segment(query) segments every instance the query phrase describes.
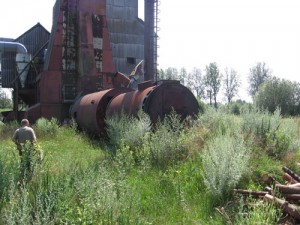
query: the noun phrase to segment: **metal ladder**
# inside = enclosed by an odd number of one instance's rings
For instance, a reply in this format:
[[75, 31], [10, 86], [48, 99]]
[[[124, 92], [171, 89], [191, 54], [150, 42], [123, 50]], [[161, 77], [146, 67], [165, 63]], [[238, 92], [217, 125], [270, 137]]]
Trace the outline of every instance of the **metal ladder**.
[[160, 2], [160, 0], [154, 0], [154, 41], [153, 60], [153, 64], [155, 80], [157, 81], [158, 79], [158, 59], [158, 49], [159, 47], [158, 42], [159, 38], [158, 33], [160, 30], [158, 24], [160, 21], [158, 16], [160, 12], [159, 8]]
[[63, 26], [63, 36], [64, 44], [62, 50], [62, 57], [63, 55], [62, 62], [62, 73], [63, 71], [62, 78], [62, 94], [63, 102], [67, 103], [71, 102], [75, 99], [77, 91], [78, 66], [78, 55], [77, 51], [78, 37], [77, 25], [78, 21], [77, 14], [77, 0], [65, 0], [65, 4], [63, 9], [64, 13]]

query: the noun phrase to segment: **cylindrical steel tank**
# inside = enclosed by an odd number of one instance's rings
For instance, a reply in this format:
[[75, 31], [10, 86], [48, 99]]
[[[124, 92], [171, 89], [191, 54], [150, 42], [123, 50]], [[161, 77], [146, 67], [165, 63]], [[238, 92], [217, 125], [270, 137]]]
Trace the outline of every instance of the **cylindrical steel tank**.
[[78, 99], [71, 108], [71, 115], [81, 129], [87, 130], [88, 132], [93, 133], [102, 137], [105, 133], [105, 125], [104, 123], [107, 105], [114, 97], [122, 93], [127, 92], [133, 90], [128, 88], [119, 88], [117, 89], [110, 89], [85, 95]]
[[105, 136], [105, 118], [123, 112], [132, 115], [136, 115], [139, 110], [144, 110], [149, 115], [152, 122], [156, 123], [158, 119], [162, 119], [174, 109], [181, 117], [183, 119], [187, 117], [196, 115], [199, 111], [199, 105], [196, 99], [190, 90], [184, 86], [178, 81], [161, 81], [154, 84], [150, 81], [138, 84], [138, 90], [133, 90], [126, 88], [119, 88], [102, 91], [86, 95], [77, 100], [71, 109], [71, 114], [79, 126], [83, 129], [100, 136]]
[[19, 75], [19, 77], [22, 88], [24, 88], [30, 66], [28, 65], [31, 60], [31, 54], [27, 53], [17, 53], [16, 56], [16, 60], [17, 68]]
[[174, 109], [183, 119], [188, 116], [192, 116], [196, 115], [199, 111], [199, 105], [196, 99], [189, 89], [182, 85], [181, 85], [179, 81], [165, 80], [166, 81], [161, 81], [153, 85], [148, 85], [148, 86], [144, 84], [140, 85], [138, 90], [121, 94], [112, 99], [107, 107], [106, 112], [106, 116], [110, 116], [114, 114], [119, 113], [123, 110], [124, 112], [129, 114], [136, 115], [139, 110], [142, 109], [149, 115], [152, 122], [155, 123], [159, 118], [162, 119]]

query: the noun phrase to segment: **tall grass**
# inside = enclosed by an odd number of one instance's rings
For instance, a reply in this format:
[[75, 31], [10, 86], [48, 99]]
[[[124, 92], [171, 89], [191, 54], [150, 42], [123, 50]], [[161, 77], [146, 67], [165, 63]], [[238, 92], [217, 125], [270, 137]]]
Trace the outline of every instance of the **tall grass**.
[[272, 114], [266, 111], [262, 111], [258, 109], [254, 108], [256, 109], [249, 110], [245, 110], [241, 115], [243, 122], [242, 129], [243, 127], [243, 132], [248, 133], [250, 133], [256, 135], [256, 137], [259, 137], [262, 144], [266, 144], [268, 134], [269, 135], [273, 135], [279, 128], [281, 121], [282, 118], [280, 113], [280, 109], [276, 109], [274, 113], [275, 114]]
[[1, 123], [3, 124], [0, 123], [0, 141], [2, 141], [12, 138], [13, 133], [19, 126], [20, 128], [20, 124], [16, 121], [12, 121], [10, 122], [5, 124]]
[[242, 132], [242, 126], [243, 120], [239, 117], [233, 114], [229, 114], [223, 111], [214, 109], [210, 107], [206, 110], [204, 114], [199, 114], [197, 122], [197, 126], [201, 128], [208, 129], [210, 132], [211, 136], [216, 136], [216, 135], [229, 133], [230, 135], [241, 134]]
[[[106, 119], [107, 129], [110, 144], [117, 150], [117, 156], [122, 157], [123, 162], [126, 162], [126, 152], [133, 154], [133, 157], [136, 162], [144, 163], [144, 165], [149, 164], [155, 167], [165, 168], [176, 163], [178, 161], [186, 157], [188, 152], [186, 147], [183, 143], [184, 135], [180, 116], [173, 112], [163, 120], [154, 125], [151, 131], [151, 123], [148, 115], [140, 112], [138, 117], [131, 117], [124, 114], [117, 117], [116, 116]], [[125, 150], [125, 155], [121, 152]]]
[[107, 127], [106, 130], [109, 140], [110, 144], [116, 149], [121, 148], [124, 146], [129, 146], [131, 150], [133, 150], [143, 145], [143, 142], [145, 133], [149, 132], [151, 128], [151, 122], [149, 116], [142, 111], [139, 111], [137, 117], [130, 116], [122, 112], [121, 115], [116, 115], [106, 118], [105, 122]]
[[[42, 164], [35, 170], [31, 179], [27, 181], [20, 181], [21, 162], [11, 136], [19, 124], [4, 124], [5, 136], [1, 136], [0, 149], [0, 224], [192, 224], [225, 224], [224, 219], [215, 212], [214, 207], [231, 198], [230, 190], [242, 184], [244, 188], [259, 187], [261, 181], [258, 175], [265, 171], [280, 168], [280, 161], [270, 156], [262, 144], [255, 140], [260, 138], [260, 134], [253, 130], [253, 140], [247, 139], [249, 130], [245, 128], [244, 118], [217, 111], [206, 112], [189, 126], [184, 126], [176, 114], [171, 115], [151, 129], [148, 117], [122, 119], [119, 125], [118, 118], [108, 126], [113, 138], [107, 146], [102, 142], [88, 138], [84, 133], [79, 133], [72, 127], [59, 126], [56, 122], [45, 121], [33, 127], [37, 132], [38, 144], [45, 154]], [[259, 208], [254, 208], [245, 218], [238, 211], [234, 211], [236, 224], [250, 224], [257, 219], [268, 223], [272, 217], [277, 218], [272, 212], [272, 208], [265, 208], [261, 212], [270, 212], [267, 217], [260, 213]], [[299, 136], [293, 136], [290, 121], [280, 119], [280, 131], [290, 137], [293, 143]], [[266, 142], [266, 146], [277, 148], [274, 142]], [[295, 156], [299, 158], [297, 148], [293, 149]], [[263, 150], [258, 154], [254, 154], [256, 148]], [[46, 130], [53, 131], [52, 135]], [[273, 115], [268, 115], [271, 120]]]
[[53, 136], [57, 135], [59, 126], [59, 123], [57, 119], [55, 118], [50, 119], [52, 120], [48, 120], [44, 118], [40, 118], [36, 121], [35, 125], [35, 129], [37, 134], [36, 135], [40, 137], [49, 136]]
[[233, 218], [234, 224], [240, 225], [249, 224], [263, 224], [274, 225], [278, 224], [278, 221], [280, 217], [280, 213], [274, 204], [261, 202], [254, 199], [247, 199], [246, 201], [241, 199], [237, 213], [235, 214], [235, 218]]
[[156, 124], [155, 131], [151, 133], [145, 138], [144, 145], [143, 154], [147, 156], [152, 166], [160, 168], [166, 168], [171, 165], [176, 165], [177, 162], [186, 158], [188, 154], [188, 150], [184, 143], [184, 137], [183, 126], [180, 121], [180, 117], [174, 112], [167, 116], [166, 116], [164, 120]]
[[293, 151], [297, 151], [299, 148], [299, 139], [297, 136], [297, 123], [291, 118], [282, 118], [280, 111], [280, 109], [276, 109], [274, 113], [272, 114], [266, 111], [263, 111], [256, 109], [243, 112], [242, 116], [243, 120], [243, 132], [247, 133], [252, 135], [255, 146], [256, 145], [265, 151], [271, 157], [278, 159], [283, 159], [289, 152]]

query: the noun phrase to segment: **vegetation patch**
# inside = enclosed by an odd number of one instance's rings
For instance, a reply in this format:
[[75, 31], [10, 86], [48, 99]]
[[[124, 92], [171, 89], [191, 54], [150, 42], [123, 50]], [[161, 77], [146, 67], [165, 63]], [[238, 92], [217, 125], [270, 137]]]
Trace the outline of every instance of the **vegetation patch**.
[[276, 176], [284, 164], [299, 172], [297, 164], [299, 157], [299, 122], [291, 118], [281, 118], [279, 110], [272, 114], [257, 110], [241, 110], [239, 115], [232, 114], [225, 108], [217, 110], [209, 107], [193, 121], [181, 122], [179, 116], [174, 112], [156, 124], [151, 124], [147, 115], [141, 113], [136, 117], [123, 116], [106, 119], [109, 141], [92, 139], [84, 133], [77, 131], [75, 127], [60, 126], [55, 119], [50, 120], [40, 119], [33, 127], [37, 133], [38, 143], [31, 153], [39, 149], [43, 151], [43, 162], [35, 161], [34, 154], [29, 157], [34, 168], [30, 170], [30, 176], [19, 176], [26, 171], [26, 165], [19, 156], [11, 137], [14, 130], [20, 125], [16, 122], [1, 125], [0, 160], [0, 224], [151, 224], [225, 224], [229, 222], [227, 215], [233, 224], [252, 224], [256, 221], [274, 225], [282, 216], [282, 212], [272, 206], [252, 200], [245, 202], [236, 200], [233, 190], [238, 188], [245, 189], [261, 189], [264, 184], [262, 178], [266, 173], [283, 183], [281, 176]]

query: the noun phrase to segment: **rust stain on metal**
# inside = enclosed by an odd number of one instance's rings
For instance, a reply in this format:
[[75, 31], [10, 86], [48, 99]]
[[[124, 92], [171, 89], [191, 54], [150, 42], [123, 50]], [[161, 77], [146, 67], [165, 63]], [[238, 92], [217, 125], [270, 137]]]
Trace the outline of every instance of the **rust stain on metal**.
[[75, 102], [74, 106], [72, 108], [71, 112], [72, 116], [76, 121], [81, 128], [88, 131], [98, 135], [103, 136], [105, 129], [105, 122], [104, 124], [106, 111], [107, 106], [111, 100], [116, 96], [122, 93], [126, 92], [131, 91], [131, 89], [125, 88], [120, 88], [118, 89], [110, 89], [85, 95]]
[[155, 123], [158, 119], [162, 119], [174, 109], [183, 119], [189, 116], [193, 116], [197, 114], [199, 110], [199, 106], [197, 101], [191, 92], [177, 81], [163, 81], [144, 89], [121, 94], [115, 97], [109, 104], [106, 111], [106, 115], [109, 116], [120, 113], [122, 111], [123, 111], [129, 114], [136, 115], [138, 111], [142, 109], [149, 115], [152, 122]]

